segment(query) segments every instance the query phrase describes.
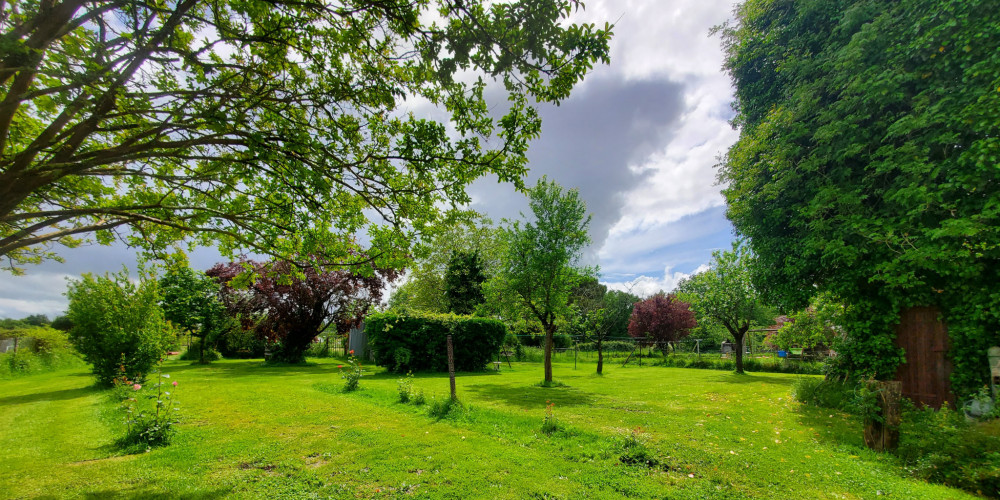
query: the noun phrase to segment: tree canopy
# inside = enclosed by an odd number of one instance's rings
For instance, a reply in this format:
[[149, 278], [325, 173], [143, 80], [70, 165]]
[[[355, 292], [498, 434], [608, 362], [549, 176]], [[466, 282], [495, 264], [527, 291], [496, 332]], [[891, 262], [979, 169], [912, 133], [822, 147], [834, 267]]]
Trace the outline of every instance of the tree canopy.
[[635, 303], [628, 325], [628, 334], [635, 338], [646, 338], [651, 343], [665, 349], [667, 343], [677, 341], [689, 334], [692, 328], [697, 326], [695, 314], [690, 308], [690, 304], [682, 301], [674, 294], [666, 294], [661, 292], [647, 299]]
[[478, 305], [484, 301], [484, 296], [481, 285], [488, 279], [484, 273], [484, 265], [477, 252], [454, 251], [449, 262], [444, 277], [444, 300], [450, 313], [465, 315], [472, 314]]
[[913, 305], [939, 305], [948, 322], [959, 393], [982, 384], [985, 350], [1000, 328], [1000, 296], [991, 291], [1000, 277], [1000, 72], [1000, 12], [992, 0], [904, 0], [893, 2], [874, 0], [749, 0], [738, 9], [736, 23], [722, 29], [728, 68], [736, 87], [736, 124], [741, 127], [740, 139], [727, 154], [720, 172], [730, 219], [760, 259], [760, 284], [785, 309], [802, 308], [816, 291], [829, 291], [851, 307], [848, 329], [853, 344], [843, 346], [839, 359], [855, 372], [891, 377], [901, 357], [891, 341], [900, 310]]
[[[610, 26], [570, 25], [565, 18], [583, 5], [577, 0], [387, 2], [372, 0], [269, 0], [265, 1], [183, 0], [168, 3], [14, 0], [0, 4], [0, 253], [6, 270], [20, 272], [24, 264], [57, 257], [58, 245], [73, 247], [88, 237], [106, 245], [116, 237], [153, 253], [184, 240], [192, 244], [215, 244], [227, 258], [250, 252], [288, 259], [316, 255], [319, 262], [401, 267], [415, 238], [446, 211], [469, 202], [464, 187], [487, 173], [522, 187], [528, 141], [540, 134], [539, 103], [564, 100], [595, 62], [607, 62]], [[484, 98], [489, 84], [504, 101], [501, 113]], [[420, 117], [410, 109], [430, 110]]]
[[769, 324], [771, 320], [771, 312], [761, 301], [760, 294], [752, 282], [751, 273], [754, 267], [753, 256], [746, 246], [736, 242], [731, 251], [713, 253], [711, 268], [684, 280], [677, 287], [678, 295], [684, 300], [690, 302], [692, 308], [696, 311], [699, 322], [711, 322], [723, 326], [735, 341], [736, 373], [743, 373], [744, 338], [751, 326]]
[[529, 192], [529, 200], [533, 219], [525, 222], [513, 221], [503, 231], [507, 249], [497, 274], [492, 279], [492, 289], [502, 288], [508, 291], [508, 298], [526, 310], [539, 321], [545, 334], [545, 382], [552, 382], [551, 353], [558, 318], [563, 318], [569, 309], [569, 295], [571, 290], [586, 273], [576, 268], [584, 246], [590, 242], [588, 231], [590, 218], [577, 190], [573, 189], [564, 192], [558, 184], [543, 177]]
[[[222, 301], [232, 317], [239, 319], [245, 328], [252, 328], [258, 336], [275, 343], [274, 360], [291, 363], [302, 362], [309, 344], [319, 335], [331, 327], [340, 335], [359, 323], [375, 304], [380, 302], [384, 287], [399, 275], [395, 270], [378, 270], [371, 275], [355, 273], [348, 269], [329, 270], [329, 266], [295, 269], [291, 263], [284, 261], [268, 262], [241, 261], [217, 264], [205, 273], [220, 284]], [[246, 273], [249, 268], [252, 273], [248, 278]]]

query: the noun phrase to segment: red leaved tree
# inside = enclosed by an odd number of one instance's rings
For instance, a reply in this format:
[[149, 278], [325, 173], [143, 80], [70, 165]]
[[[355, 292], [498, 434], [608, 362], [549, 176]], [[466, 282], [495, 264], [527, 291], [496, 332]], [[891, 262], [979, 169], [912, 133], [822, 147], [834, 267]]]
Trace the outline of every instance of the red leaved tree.
[[[220, 295], [228, 311], [242, 322], [245, 328], [253, 328], [258, 337], [274, 342], [277, 347], [272, 359], [295, 364], [304, 361], [306, 350], [317, 336], [332, 328], [339, 334], [344, 334], [361, 321], [372, 306], [380, 301], [386, 284], [396, 279], [399, 274], [396, 270], [376, 269], [369, 275], [356, 274], [349, 269], [322, 270], [315, 267], [294, 267], [290, 262], [280, 261], [262, 263], [247, 260], [243, 261], [217, 264], [205, 273], [220, 284]], [[247, 270], [252, 271], [252, 278], [244, 280]]]
[[669, 342], [677, 341], [689, 334], [691, 329], [697, 326], [694, 313], [690, 308], [690, 304], [680, 300], [673, 294], [667, 295], [662, 292], [648, 299], [635, 303], [628, 326], [628, 334], [635, 338], [646, 338], [649, 343], [657, 345], [662, 351]]

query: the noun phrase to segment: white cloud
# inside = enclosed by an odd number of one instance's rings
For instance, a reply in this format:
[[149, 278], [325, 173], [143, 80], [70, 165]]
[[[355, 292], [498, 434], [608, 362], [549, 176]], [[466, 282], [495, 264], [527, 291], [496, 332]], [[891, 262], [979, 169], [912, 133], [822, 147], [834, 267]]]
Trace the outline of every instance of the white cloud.
[[676, 272], [672, 272], [673, 266], [666, 266], [664, 270], [663, 276], [659, 278], [643, 275], [629, 281], [621, 282], [601, 282], [612, 290], [616, 290], [627, 291], [643, 298], [651, 296], [662, 290], [668, 293], [672, 292], [680, 282], [684, 279], [709, 269], [708, 264], [702, 264], [690, 273]]

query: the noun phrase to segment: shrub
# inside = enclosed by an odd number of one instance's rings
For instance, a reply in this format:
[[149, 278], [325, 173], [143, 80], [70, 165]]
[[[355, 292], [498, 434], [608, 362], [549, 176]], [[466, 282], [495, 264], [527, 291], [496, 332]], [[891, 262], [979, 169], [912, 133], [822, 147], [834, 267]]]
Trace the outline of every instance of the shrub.
[[407, 314], [383, 313], [370, 315], [365, 322], [365, 328], [376, 364], [398, 373], [427, 370], [436, 371], [447, 371], [447, 359], [446, 336], [452, 333], [455, 367], [458, 371], [481, 371], [488, 362], [497, 356], [506, 333], [504, 323], [492, 319], [444, 314]]
[[[115, 379], [115, 395], [124, 396], [122, 406], [127, 431], [116, 443], [121, 449], [130, 450], [140, 447], [147, 451], [152, 447], [168, 444], [174, 432], [174, 426], [177, 422], [177, 413], [179, 409], [175, 407], [174, 397], [170, 390], [179, 385], [175, 380], [167, 386], [164, 380], [170, 378], [170, 374], [162, 374], [157, 367], [154, 386], [155, 393], [148, 388], [145, 392], [142, 385], [129, 379], [123, 375]], [[119, 366], [120, 374], [125, 366]], [[149, 403], [142, 402], [145, 398]]]
[[16, 328], [0, 330], [0, 338], [11, 338], [16, 337], [18, 341], [18, 350], [0, 354], [0, 377], [9, 377], [25, 375], [66, 368], [79, 366], [83, 364], [79, 355], [69, 343], [66, 333], [46, 326], [26, 326]]
[[221, 335], [216, 344], [220, 354], [226, 358], [235, 359], [263, 358], [268, 344], [267, 340], [258, 338], [252, 330], [245, 330], [237, 328]]
[[938, 411], [928, 408], [904, 412], [900, 433], [900, 444], [897, 454], [911, 473], [918, 478], [961, 488], [995, 498], [1000, 497], [1000, 437], [987, 434], [981, 424], [971, 424], [958, 412], [952, 411], [946, 406]]
[[[201, 339], [194, 341], [188, 349], [182, 353], [178, 359], [192, 361], [201, 361], [201, 349], [200, 345]], [[204, 351], [204, 359], [206, 362], [215, 361], [221, 359], [222, 357], [220, 353], [211, 347], [206, 347]]]
[[110, 385], [119, 372], [122, 357], [130, 379], [141, 380], [163, 353], [164, 337], [168, 330], [160, 308], [156, 281], [149, 276], [137, 282], [131, 282], [126, 269], [121, 272], [98, 277], [86, 274], [79, 280], [70, 282], [67, 294], [69, 301], [68, 315], [73, 324], [68, 337], [87, 362], [93, 364], [93, 372], [101, 384]]
[[341, 378], [345, 380], [343, 390], [343, 392], [351, 392], [357, 390], [359, 387], [360, 378], [362, 377], [362, 367], [360, 363], [354, 355], [354, 351], [351, 349], [346, 371], [344, 365], [337, 365], [341, 372]]
[[814, 406], [852, 412], [852, 401], [855, 392], [853, 384], [831, 379], [824, 379], [809, 377], [803, 377], [795, 380], [792, 389], [792, 395], [797, 401]]

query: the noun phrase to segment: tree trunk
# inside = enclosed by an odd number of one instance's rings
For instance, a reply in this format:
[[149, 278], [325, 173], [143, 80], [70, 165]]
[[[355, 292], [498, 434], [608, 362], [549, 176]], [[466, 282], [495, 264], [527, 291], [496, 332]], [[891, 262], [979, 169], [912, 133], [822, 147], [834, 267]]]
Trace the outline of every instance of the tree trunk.
[[546, 338], [544, 360], [544, 378], [545, 382], [550, 383], [553, 381], [551, 359], [554, 341], [553, 337], [555, 328], [554, 324], [545, 326]]
[[603, 363], [602, 343], [599, 339], [596, 343], [596, 347], [598, 354], [597, 370], [597, 374], [602, 375]]
[[734, 333], [735, 341], [735, 350], [736, 372], [738, 374], [743, 374], [744, 372], [743, 366], [744, 344], [745, 330]]
[[877, 393], [877, 404], [881, 416], [879, 420], [866, 418], [864, 422], [864, 439], [866, 446], [877, 452], [883, 452], [895, 450], [898, 446], [899, 434], [899, 427], [901, 420], [900, 404], [901, 394], [901, 381], [871, 381], [867, 383], [868, 389]]
[[208, 335], [203, 335], [200, 337], [199, 362], [201, 364], [205, 364], [205, 358], [204, 354], [205, 344], [205, 339]]

